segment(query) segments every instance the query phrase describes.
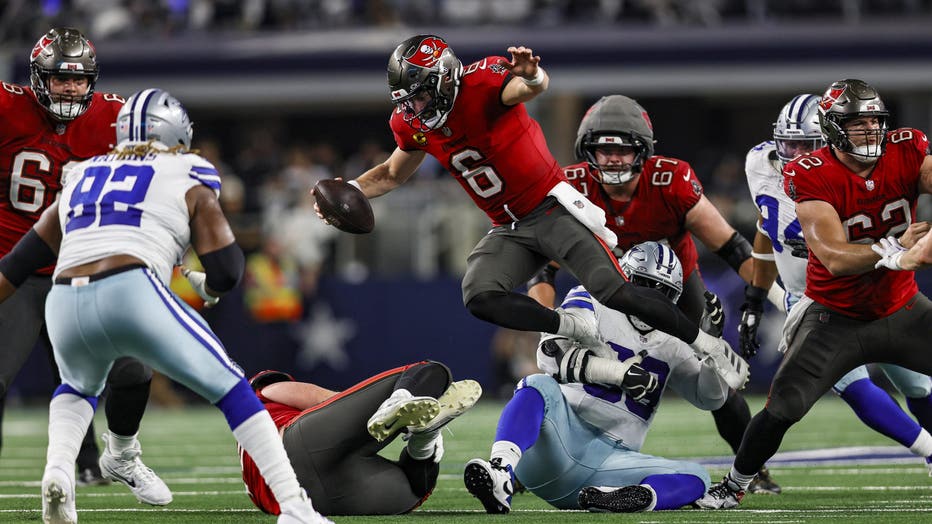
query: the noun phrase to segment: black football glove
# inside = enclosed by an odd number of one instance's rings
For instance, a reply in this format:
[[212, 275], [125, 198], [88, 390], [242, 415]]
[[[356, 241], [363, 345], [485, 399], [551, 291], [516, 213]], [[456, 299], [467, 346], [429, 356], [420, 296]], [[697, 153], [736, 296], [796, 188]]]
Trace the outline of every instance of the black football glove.
[[767, 298], [768, 291], [762, 288], [749, 285], [745, 289], [745, 301], [741, 308], [742, 313], [741, 322], [738, 329], [742, 356], [746, 359], [749, 359], [756, 354], [761, 344], [757, 341], [757, 333], [763, 314], [763, 301]]
[[720, 338], [723, 332], [725, 319], [722, 304], [718, 296], [714, 293], [710, 291], [705, 291], [704, 295], [706, 303], [704, 312], [700, 320], [700, 329], [715, 338]]
[[791, 249], [791, 255], [798, 258], [808, 259], [808, 248], [805, 239], [801, 237], [797, 238], [783, 240], [783, 244]]
[[[656, 377], [634, 362], [626, 372], [622, 384], [622, 388], [629, 397], [637, 402], [658, 388], [658, 381]], [[642, 360], [647, 354], [647, 350], [642, 350], [639, 354]]]

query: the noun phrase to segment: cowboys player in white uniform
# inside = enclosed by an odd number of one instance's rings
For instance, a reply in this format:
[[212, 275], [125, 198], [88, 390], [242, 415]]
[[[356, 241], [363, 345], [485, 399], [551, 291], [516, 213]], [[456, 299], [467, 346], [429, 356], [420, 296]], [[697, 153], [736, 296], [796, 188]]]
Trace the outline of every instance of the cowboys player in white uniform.
[[[757, 332], [763, 312], [763, 301], [778, 272], [786, 290], [786, 305], [788, 310], [805, 295], [808, 250], [803, 240], [794, 202], [784, 191], [782, 171], [784, 164], [799, 155], [810, 152], [824, 145], [818, 118], [819, 96], [802, 94], [795, 97], [782, 108], [774, 125], [774, 140], [761, 143], [750, 150], [746, 158], [746, 174], [752, 198], [759, 209], [758, 231], [754, 243], [754, 274], [752, 282], [746, 289], [746, 298], [740, 328], [741, 348], [745, 358], [750, 358], [758, 350]], [[871, 381], [866, 366], [859, 366], [843, 377], [833, 389], [869, 427], [901, 443], [932, 466], [932, 438], [927, 431], [906, 414], [890, 396]], [[890, 364], [878, 364], [892, 382], [905, 396], [909, 407], [927, 429], [932, 422], [932, 381], [928, 376]], [[928, 230], [928, 223], [912, 225], [912, 233], [921, 234]]]
[[[710, 482], [708, 472], [698, 464], [642, 454], [640, 450], [667, 385], [700, 409], [711, 410], [719, 408], [728, 396], [729, 386], [740, 388], [747, 380], [747, 365], [732, 351], [719, 357], [732, 360], [732, 366], [700, 358], [686, 343], [650, 327], [635, 317], [609, 309], [593, 299], [581, 285], [570, 290], [561, 308], [595, 320], [606, 345], [588, 348], [556, 335], [544, 335], [537, 354], [539, 368], [546, 373], [524, 377], [501, 415], [490, 460], [472, 459], [465, 468], [464, 480], [468, 490], [482, 502], [488, 513], [508, 513], [515, 476], [533, 493], [560, 509], [589, 509], [597, 511], [630, 512], [680, 508], [702, 496]], [[668, 246], [652, 241], [634, 245], [619, 262], [633, 284], [659, 289], [674, 303], [683, 291], [682, 270], [678, 258]]]
[[[31, 254], [23, 259], [49, 265], [58, 256], [53, 286], [46, 303], [46, 321], [63, 382], [50, 403], [48, 455], [42, 482], [43, 520], [52, 523], [76, 523], [74, 463], [78, 449], [114, 360], [126, 356], [135, 357], [196, 392], [222, 410], [238, 442], [252, 456], [280, 504], [282, 512], [278, 522], [297, 523], [331, 522], [316, 513], [299, 485], [272, 420], [233, 361], [201, 316], [177, 297], [168, 287], [172, 269], [190, 245], [203, 263], [206, 273], [187, 273], [203, 299], [211, 303], [238, 283], [243, 273], [243, 256], [219, 205], [220, 180], [216, 168], [190, 150], [192, 125], [181, 103], [163, 90], [146, 89], [130, 97], [117, 116], [117, 150], [82, 162], [64, 174], [61, 198], [43, 214], [31, 235], [26, 235], [13, 250]], [[0, 276], [0, 299], [5, 299], [16, 289]]]

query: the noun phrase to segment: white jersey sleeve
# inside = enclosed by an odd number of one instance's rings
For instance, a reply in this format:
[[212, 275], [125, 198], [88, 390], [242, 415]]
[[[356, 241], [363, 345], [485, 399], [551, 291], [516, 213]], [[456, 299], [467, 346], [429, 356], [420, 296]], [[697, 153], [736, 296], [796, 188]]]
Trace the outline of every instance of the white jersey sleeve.
[[173, 266], [179, 263], [190, 242], [189, 212], [185, 198], [187, 191], [197, 185], [206, 185], [219, 194], [220, 182], [217, 171], [209, 162], [195, 154], [151, 153], [128, 157], [116, 154], [97, 156], [78, 165], [68, 174], [59, 203], [59, 216], [63, 237], [55, 273], [110, 256], [124, 254], [139, 258], [167, 284], [170, 279]]
[[[639, 401], [632, 400], [620, 389], [574, 383], [561, 385], [564, 396], [568, 404], [579, 416], [631, 450], [640, 450], [666, 387], [670, 383], [673, 371], [689, 360], [696, 360], [694, 353], [684, 342], [656, 330], [642, 335], [631, 324], [626, 315], [606, 307], [598, 302], [580, 285], [569, 292], [561, 307], [567, 310], [577, 309], [579, 313], [594, 315], [598, 323], [599, 331], [613, 355], [620, 360], [624, 360], [643, 350], [649, 352], [640, 365], [658, 378], [658, 386], [656, 390]], [[546, 355], [538, 348], [538, 363], [542, 371], [552, 373], [556, 372], [556, 363], [553, 358]]]
[[762, 217], [762, 221], [758, 229], [771, 240], [779, 274], [787, 292], [797, 299], [802, 296], [805, 290], [806, 260], [791, 255], [789, 247], [783, 245], [786, 239], [802, 238], [801, 226], [796, 215], [795, 204], [785, 193], [783, 186], [782, 165], [777, 156], [774, 142], [768, 141], [755, 146], [747, 154], [745, 167], [748, 185], [752, 198]]

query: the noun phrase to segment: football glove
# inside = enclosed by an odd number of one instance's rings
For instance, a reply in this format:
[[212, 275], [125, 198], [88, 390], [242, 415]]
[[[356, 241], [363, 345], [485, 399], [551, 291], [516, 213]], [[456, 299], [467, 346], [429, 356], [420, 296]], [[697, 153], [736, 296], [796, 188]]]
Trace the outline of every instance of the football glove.
[[882, 258], [874, 265], [875, 269], [884, 268], [896, 271], [903, 270], [900, 264], [900, 259], [907, 250], [900, 243], [895, 237], [880, 238], [878, 243], [872, 244], [871, 249]]
[[724, 316], [722, 303], [716, 294], [708, 290], [704, 292], [705, 302], [705, 309], [700, 320], [700, 329], [716, 338], [721, 337], [724, 329]]
[[657, 388], [659, 383], [657, 377], [642, 368], [639, 364], [647, 354], [647, 350], [642, 350], [636, 357], [638, 363], [632, 363], [625, 373], [621, 386], [625, 393], [635, 401], [639, 401], [652, 392]]
[[791, 249], [791, 255], [798, 258], [808, 259], [808, 248], [805, 239], [801, 237], [796, 238], [783, 239], [783, 244]]
[[756, 337], [763, 313], [763, 301], [768, 296], [768, 291], [759, 287], [748, 285], [745, 289], [745, 301], [741, 307], [742, 315], [740, 324], [738, 329], [740, 345], [742, 356], [746, 359], [753, 357], [760, 348], [760, 344]]
[[221, 298], [209, 294], [206, 290], [206, 273], [192, 270], [186, 267], [182, 267], [181, 272], [189, 282], [195, 291], [204, 301], [204, 307], [212, 307], [218, 303]]

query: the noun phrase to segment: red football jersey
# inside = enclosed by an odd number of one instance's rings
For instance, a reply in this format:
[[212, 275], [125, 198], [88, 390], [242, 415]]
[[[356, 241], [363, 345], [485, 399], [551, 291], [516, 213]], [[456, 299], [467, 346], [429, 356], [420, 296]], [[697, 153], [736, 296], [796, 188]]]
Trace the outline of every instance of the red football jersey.
[[[849, 243], [873, 243], [884, 237], [902, 233], [915, 219], [919, 174], [919, 170], [929, 147], [927, 136], [919, 130], [903, 128], [888, 133], [886, 150], [867, 179], [856, 176], [834, 156], [827, 146], [787, 164], [784, 169], [784, 190], [796, 203], [811, 200], [820, 200], [831, 204], [838, 213]], [[877, 269], [859, 275], [833, 276], [810, 250], [807, 268], [806, 294], [818, 303], [862, 320], [871, 320], [888, 316], [901, 307], [918, 291], [914, 272]]]
[[698, 257], [695, 243], [685, 227], [686, 214], [697, 204], [703, 194], [703, 187], [688, 163], [682, 160], [655, 155], [646, 160], [632, 200], [625, 202], [613, 201], [589, 171], [595, 171], [585, 162], [562, 168], [570, 183], [606, 212], [607, 226], [618, 236], [618, 247], [627, 250], [636, 244], [647, 241], [666, 241], [677, 254], [683, 269], [684, 281], [696, 270]]
[[559, 166], [549, 150], [539, 124], [529, 116], [524, 105], [507, 106], [501, 103], [501, 92], [510, 75], [499, 63], [504, 57], [488, 57], [465, 68], [454, 107], [442, 128], [422, 133], [404, 122], [402, 111], [396, 108], [390, 119], [390, 125], [399, 148], [406, 151], [423, 150], [435, 157], [457, 180], [475, 202], [490, 218], [495, 225], [507, 224], [526, 215], [541, 203], [552, 188], [564, 178]]
[[[280, 514], [280, 508], [274, 495], [262, 476], [253, 460], [242, 448], [238, 446], [243, 480], [248, 494], [255, 505], [264, 512], [275, 515]], [[299, 409], [286, 405], [265, 400], [260, 396], [266, 409], [270, 414], [277, 428], [281, 429], [303, 412]]]
[[[94, 93], [91, 103], [85, 113], [68, 123], [58, 122], [39, 104], [30, 88], [0, 81], [0, 181], [0, 256], [7, 254], [21, 237], [32, 227], [46, 208], [54, 201], [61, 189], [61, 177], [64, 166], [107, 152], [116, 144], [115, 121], [124, 100], [116, 94]], [[51, 274], [51, 268], [45, 268], [39, 274]]]

